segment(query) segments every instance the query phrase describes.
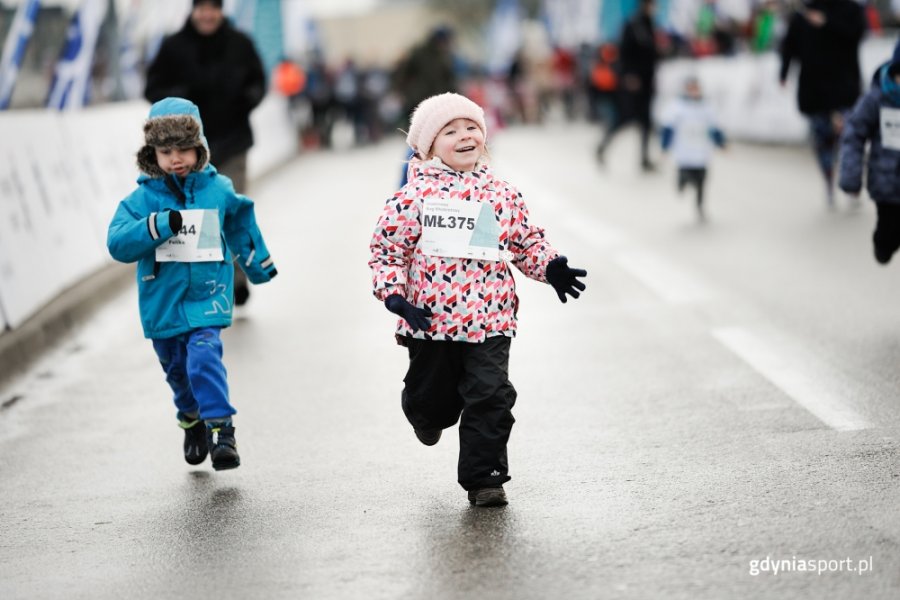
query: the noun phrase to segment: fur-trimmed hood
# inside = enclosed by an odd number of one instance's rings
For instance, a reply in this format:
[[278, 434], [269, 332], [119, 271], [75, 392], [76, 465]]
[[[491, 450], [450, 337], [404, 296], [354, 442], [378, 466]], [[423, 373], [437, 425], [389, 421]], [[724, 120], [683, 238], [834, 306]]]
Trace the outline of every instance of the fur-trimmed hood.
[[137, 165], [141, 171], [151, 177], [165, 177], [165, 173], [157, 164], [155, 148], [197, 148], [198, 160], [193, 170], [198, 172], [203, 170], [210, 161], [210, 154], [208, 144], [204, 134], [198, 107], [187, 99], [168, 97], [153, 104], [144, 125], [145, 145], [137, 152]]

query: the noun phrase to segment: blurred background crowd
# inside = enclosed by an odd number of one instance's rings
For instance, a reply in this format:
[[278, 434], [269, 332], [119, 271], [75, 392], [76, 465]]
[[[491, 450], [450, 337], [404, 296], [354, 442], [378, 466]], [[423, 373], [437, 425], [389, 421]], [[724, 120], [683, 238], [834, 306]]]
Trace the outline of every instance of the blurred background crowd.
[[[639, 8], [636, 0], [344, 0], [225, 0], [224, 11], [234, 25], [254, 39], [273, 91], [288, 96], [300, 144], [305, 148], [330, 147], [337, 140], [343, 144], [368, 144], [405, 125], [410, 109], [430, 94], [451, 90], [462, 92], [486, 108], [492, 125], [499, 128], [509, 123], [539, 123], [553, 111], [566, 118], [612, 123], [621, 81], [619, 44], [624, 26]], [[180, 29], [191, 12], [191, 0], [0, 0], [0, 108], [11, 110], [52, 106], [64, 108], [142, 98], [146, 69], [153, 60], [164, 36]], [[658, 0], [655, 4], [653, 37], [661, 59], [776, 53], [791, 14], [803, 6], [800, 0]], [[881, 35], [898, 24], [900, 0], [862, 0], [869, 35]], [[63, 102], [52, 87], [67, 83], [82, 78], [84, 93], [68, 94]]]

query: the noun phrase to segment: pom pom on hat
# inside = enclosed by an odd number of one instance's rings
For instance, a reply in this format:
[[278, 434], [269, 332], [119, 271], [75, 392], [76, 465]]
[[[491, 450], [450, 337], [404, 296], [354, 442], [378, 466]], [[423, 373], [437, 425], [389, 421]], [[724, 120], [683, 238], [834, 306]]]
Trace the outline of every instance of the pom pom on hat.
[[443, 127], [455, 119], [462, 118], [471, 120], [479, 127], [486, 139], [487, 133], [483, 109], [477, 104], [464, 96], [454, 93], [446, 93], [430, 97], [422, 101], [413, 112], [407, 139], [407, 143], [421, 158], [425, 158], [429, 152], [437, 135]]

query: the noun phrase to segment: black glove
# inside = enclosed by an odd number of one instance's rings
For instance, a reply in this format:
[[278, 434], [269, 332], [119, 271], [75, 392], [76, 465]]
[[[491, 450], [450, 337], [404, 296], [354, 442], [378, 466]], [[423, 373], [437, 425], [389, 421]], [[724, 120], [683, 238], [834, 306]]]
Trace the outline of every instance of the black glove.
[[409, 303], [406, 299], [397, 294], [392, 294], [385, 299], [384, 304], [388, 310], [398, 315], [407, 322], [414, 332], [421, 330], [426, 331], [431, 327], [430, 319], [432, 312], [428, 307], [422, 308], [418, 308]]
[[176, 210], [169, 210], [169, 226], [173, 234], [177, 235], [183, 224], [183, 220], [182, 216], [180, 212]]
[[586, 288], [585, 284], [575, 278], [587, 276], [586, 270], [582, 269], [575, 269], [568, 267], [566, 256], [559, 256], [549, 262], [546, 271], [546, 279], [554, 288], [561, 302], [566, 303], [567, 299], [565, 294], [569, 294], [574, 298], [578, 298], [580, 294], [578, 290], [584, 291]]

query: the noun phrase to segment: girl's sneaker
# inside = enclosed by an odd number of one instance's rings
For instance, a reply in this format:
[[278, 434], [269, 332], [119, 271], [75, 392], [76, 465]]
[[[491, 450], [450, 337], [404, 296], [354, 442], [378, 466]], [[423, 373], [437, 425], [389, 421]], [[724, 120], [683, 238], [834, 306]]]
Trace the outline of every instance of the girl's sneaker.
[[193, 419], [187, 418], [183, 415], [179, 415], [179, 425], [184, 431], [185, 435], [183, 447], [184, 457], [187, 463], [193, 465], [198, 465], [204, 462], [208, 454], [208, 448], [206, 426], [203, 420], [196, 418]]
[[212, 462], [212, 466], [216, 470], [234, 469], [240, 466], [240, 458], [236, 448], [235, 429], [231, 424], [225, 425], [218, 423], [207, 423], [207, 441]]
[[487, 507], [504, 506], [509, 504], [502, 485], [498, 487], [491, 487], [468, 491], [468, 498], [470, 503], [478, 507]]

